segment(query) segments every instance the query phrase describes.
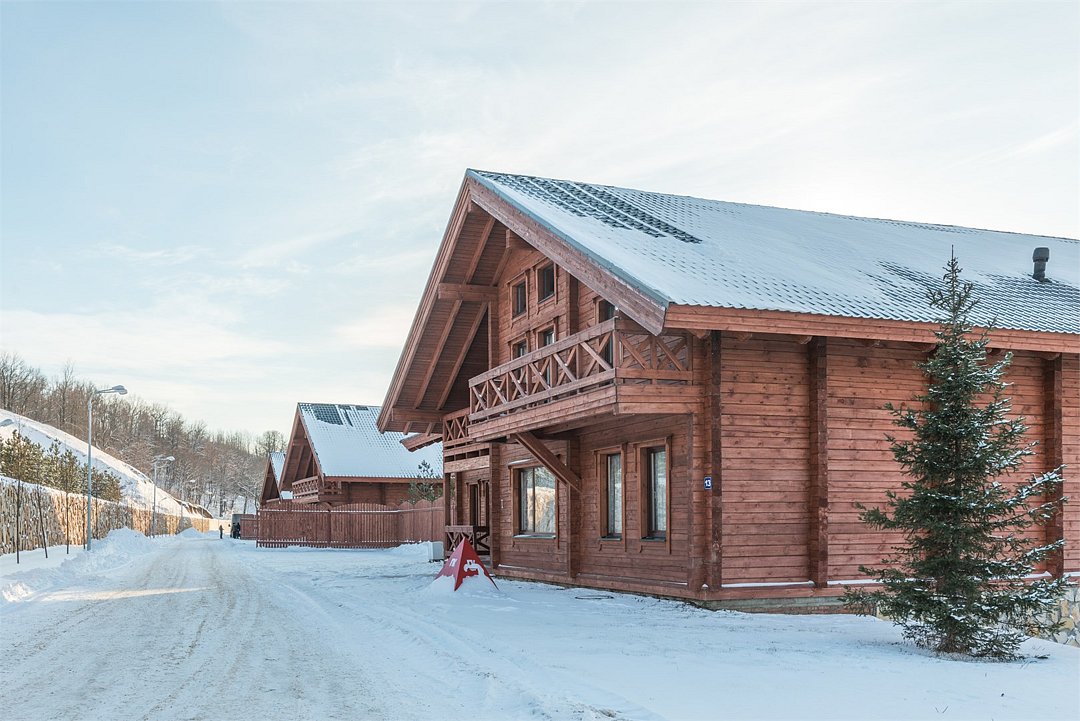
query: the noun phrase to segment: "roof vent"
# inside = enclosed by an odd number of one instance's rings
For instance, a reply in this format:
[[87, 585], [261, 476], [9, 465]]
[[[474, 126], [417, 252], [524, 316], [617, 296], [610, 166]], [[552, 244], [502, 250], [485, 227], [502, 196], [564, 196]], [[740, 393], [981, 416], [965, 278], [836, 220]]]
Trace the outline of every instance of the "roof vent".
[[1033, 278], [1041, 282], [1047, 282], [1045, 273], [1047, 261], [1049, 260], [1050, 254], [1049, 248], [1045, 247], [1038, 247], [1034, 249], [1033, 256], [1034, 267]]

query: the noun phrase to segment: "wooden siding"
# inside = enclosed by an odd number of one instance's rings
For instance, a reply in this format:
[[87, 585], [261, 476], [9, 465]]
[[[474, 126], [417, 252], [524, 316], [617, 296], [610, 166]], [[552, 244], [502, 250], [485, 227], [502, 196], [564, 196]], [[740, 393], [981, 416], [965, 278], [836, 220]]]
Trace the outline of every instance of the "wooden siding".
[[809, 580], [810, 484], [809, 360], [807, 346], [790, 339], [754, 338], [742, 341], [724, 333], [721, 348], [721, 424], [723, 504], [722, 579], [723, 584], [801, 582]]

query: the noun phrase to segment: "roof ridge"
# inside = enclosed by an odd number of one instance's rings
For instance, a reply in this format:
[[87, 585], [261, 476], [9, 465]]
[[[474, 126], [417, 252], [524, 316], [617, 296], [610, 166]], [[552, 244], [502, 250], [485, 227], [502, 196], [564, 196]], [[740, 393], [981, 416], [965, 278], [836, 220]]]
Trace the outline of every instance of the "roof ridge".
[[466, 174], [472, 173], [493, 176], [520, 178], [536, 181], [545, 181], [563, 183], [579, 186], [586, 186], [651, 194], [665, 197], [686, 199], [706, 202], [800, 213], [804, 213], [856, 220], [907, 224], [980, 231], [1022, 236], [1046, 238], [1080, 244], [1080, 239], [1036, 233], [943, 223], [906, 219], [854, 215], [845, 213], [753, 203], [658, 191], [599, 183], [515, 173], [505, 173], [468, 168]]

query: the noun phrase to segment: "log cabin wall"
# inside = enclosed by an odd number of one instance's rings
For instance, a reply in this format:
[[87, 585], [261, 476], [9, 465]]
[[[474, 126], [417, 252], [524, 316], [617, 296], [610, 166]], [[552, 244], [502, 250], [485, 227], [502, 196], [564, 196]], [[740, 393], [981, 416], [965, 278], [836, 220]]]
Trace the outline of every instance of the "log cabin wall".
[[740, 340], [726, 332], [721, 338], [720, 367], [720, 468], [713, 481], [722, 488], [721, 549], [721, 576], [709, 585], [715, 590], [719, 579], [724, 585], [754, 583], [800, 583], [809, 581], [811, 465], [810, 442], [810, 387], [808, 346], [790, 337], [776, 336]]
[[[694, 344], [694, 384], [701, 399], [691, 415], [597, 417], [590, 425], [564, 432], [547, 446], [582, 478], [581, 493], [556, 483], [557, 531], [554, 539], [515, 536], [515, 469], [527, 466], [531, 455], [517, 444], [500, 444], [491, 469], [492, 535], [497, 570], [506, 575], [704, 599], [838, 594], [845, 583], [864, 579], [857, 567], [878, 564], [901, 537], [872, 530], [860, 521], [857, 505], [882, 505], [887, 489], [898, 489], [903, 477], [883, 436], [904, 436], [883, 404], [902, 404], [925, 390], [925, 380], [915, 365], [926, 353], [914, 344], [728, 332], [717, 333], [716, 376], [712, 376], [708, 341]], [[554, 297], [538, 299], [538, 272], [551, 261], [510, 233], [507, 253], [490, 310], [489, 367], [511, 361], [515, 343], [525, 342], [529, 352], [541, 346], [541, 333], [553, 328], [555, 341], [599, 323], [599, 295], [556, 265]], [[1076, 404], [1052, 399], [1076, 397], [1080, 379], [1076, 354], [1049, 361], [1034, 352], [1017, 352], [1007, 378], [1015, 414], [1026, 416], [1030, 438], [1044, 443], [1015, 480], [1064, 462], [1080, 468], [1079, 413]], [[664, 542], [642, 541], [640, 447], [661, 441], [669, 444], [669, 529]], [[623, 453], [624, 523], [622, 539], [601, 539], [600, 453], [615, 449]], [[1070, 505], [1058, 526], [1031, 531], [1041, 539], [1080, 538], [1080, 503]], [[1080, 570], [1080, 544], [1073, 540], [1057, 563], [1065, 572]], [[524, 281], [527, 301], [524, 313], [513, 314], [513, 287]], [[703, 488], [704, 476], [713, 476], [713, 490]], [[1060, 420], [1043, 421], [1056, 412]]]
[[1061, 571], [1080, 576], [1080, 354], [1064, 354], [1047, 362], [1048, 389], [1052, 389], [1048, 396], [1049, 404], [1056, 422], [1050, 425], [1051, 431], [1047, 445], [1054, 447], [1044, 467], [1049, 468], [1064, 464], [1066, 481], [1063, 492], [1071, 501], [1065, 505], [1060, 532], [1066, 540]]

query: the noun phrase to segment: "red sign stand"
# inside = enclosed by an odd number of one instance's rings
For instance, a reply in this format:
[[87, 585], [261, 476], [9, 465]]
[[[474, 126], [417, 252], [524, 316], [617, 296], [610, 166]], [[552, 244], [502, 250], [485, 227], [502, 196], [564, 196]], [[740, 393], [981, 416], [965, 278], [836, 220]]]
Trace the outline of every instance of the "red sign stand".
[[495, 586], [494, 580], [467, 539], [462, 539], [442, 567], [436, 578], [447, 576], [455, 578], [454, 591], [457, 591], [466, 577], [478, 576], [482, 574]]

